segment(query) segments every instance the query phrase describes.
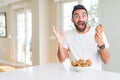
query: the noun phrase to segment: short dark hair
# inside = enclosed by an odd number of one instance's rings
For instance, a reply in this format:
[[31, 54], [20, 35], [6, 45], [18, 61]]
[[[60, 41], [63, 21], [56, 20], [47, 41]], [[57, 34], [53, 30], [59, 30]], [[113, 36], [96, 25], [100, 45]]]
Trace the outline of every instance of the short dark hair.
[[73, 18], [74, 11], [80, 9], [82, 9], [86, 11], [87, 15], [88, 15], [87, 9], [82, 5], [78, 4], [79, 5], [75, 5], [72, 12], [72, 16]]

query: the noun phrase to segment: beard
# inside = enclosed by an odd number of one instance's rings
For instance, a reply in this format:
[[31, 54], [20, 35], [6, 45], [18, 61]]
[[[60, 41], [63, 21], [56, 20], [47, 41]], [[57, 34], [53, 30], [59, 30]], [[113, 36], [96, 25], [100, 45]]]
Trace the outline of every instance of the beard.
[[78, 21], [80, 22], [74, 23], [75, 28], [80, 32], [86, 31], [85, 30], [87, 25], [88, 24], [83, 21]]

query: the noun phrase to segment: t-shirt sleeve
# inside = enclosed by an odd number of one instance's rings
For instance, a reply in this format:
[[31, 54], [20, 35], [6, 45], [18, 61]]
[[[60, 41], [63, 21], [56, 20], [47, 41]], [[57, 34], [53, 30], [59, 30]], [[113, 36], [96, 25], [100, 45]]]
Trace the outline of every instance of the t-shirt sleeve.
[[68, 38], [67, 33], [66, 31], [64, 34], [63, 45], [63, 47], [68, 49], [68, 41], [67, 36]]
[[105, 34], [103, 31], [102, 36], [103, 34], [103, 40], [105, 44], [106, 48], [109, 48], [109, 44]]

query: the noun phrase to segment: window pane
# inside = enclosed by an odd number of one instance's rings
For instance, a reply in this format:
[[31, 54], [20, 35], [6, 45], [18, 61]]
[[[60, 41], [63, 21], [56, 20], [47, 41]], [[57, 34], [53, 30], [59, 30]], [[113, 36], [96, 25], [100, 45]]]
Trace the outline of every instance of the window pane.
[[17, 14], [17, 61], [20, 62], [27, 64], [32, 64], [31, 59], [31, 45], [32, 31], [32, 14], [31, 16], [32, 12], [31, 14], [31, 9], [23, 9], [22, 11], [18, 11]]
[[64, 17], [64, 24], [63, 22], [64, 26], [63, 30], [70, 30], [74, 28], [73, 24], [71, 20], [71, 17]]
[[[95, 26], [98, 24], [98, 0], [82, 0], [82, 3], [79, 4], [83, 4], [86, 8], [88, 11], [89, 17], [88, 20], [89, 18], [88, 22], [88, 26], [94, 27]], [[79, 0], [78, 1], [70, 2], [63, 3], [63, 9], [62, 14], [63, 12], [62, 20], [61, 21], [63, 26], [62, 29], [63, 31], [73, 29], [74, 27], [74, 26], [71, 20], [72, 14], [72, 12], [74, 5], [78, 4], [78, 2]]]
[[78, 4], [78, 1], [73, 1], [75, 2], [68, 2], [63, 4], [63, 22], [62, 20], [63, 26], [63, 32], [65, 30], [69, 30], [74, 28], [73, 24], [71, 20], [72, 13], [73, 7], [74, 5]]
[[63, 7], [64, 11], [64, 17], [69, 16], [73, 15], [72, 14], [72, 10], [74, 5], [78, 4], [77, 0], [76, 2], [72, 2], [64, 3], [64, 9]]
[[89, 16], [88, 25], [92, 27], [96, 26], [98, 23], [98, 0], [83, 0], [82, 4], [83, 2], [83, 6], [84, 4], [86, 8], [87, 8]]

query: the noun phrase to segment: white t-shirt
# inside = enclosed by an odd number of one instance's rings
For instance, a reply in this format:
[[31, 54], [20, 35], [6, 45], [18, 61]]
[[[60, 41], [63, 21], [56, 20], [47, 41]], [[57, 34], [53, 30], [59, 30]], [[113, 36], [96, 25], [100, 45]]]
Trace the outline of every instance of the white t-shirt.
[[[75, 29], [68, 31], [66, 31], [64, 36], [63, 47], [69, 49], [69, 57], [70, 61], [75, 60], [82, 59], [86, 59], [84, 60], [89, 59], [92, 61], [92, 68], [101, 70], [101, 61], [100, 56], [97, 50], [97, 44], [94, 39], [95, 32], [95, 28], [92, 28], [92, 26], [88, 32], [84, 34], [79, 34], [78, 31], [77, 33]], [[105, 42], [105, 47], [108, 48], [109, 46], [108, 42], [105, 36], [104, 32], [102, 32], [103, 38], [104, 44]]]

